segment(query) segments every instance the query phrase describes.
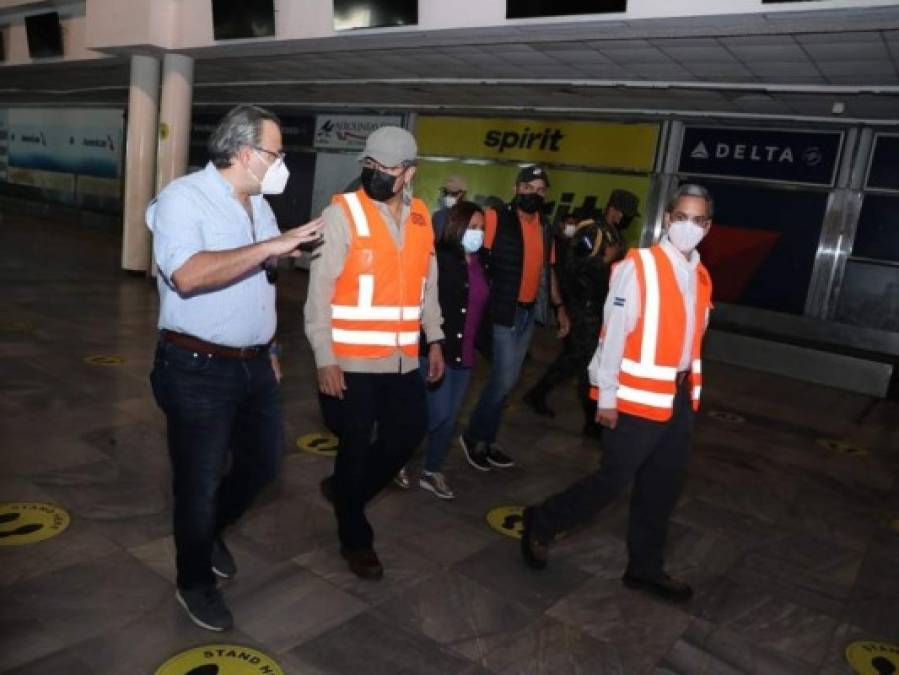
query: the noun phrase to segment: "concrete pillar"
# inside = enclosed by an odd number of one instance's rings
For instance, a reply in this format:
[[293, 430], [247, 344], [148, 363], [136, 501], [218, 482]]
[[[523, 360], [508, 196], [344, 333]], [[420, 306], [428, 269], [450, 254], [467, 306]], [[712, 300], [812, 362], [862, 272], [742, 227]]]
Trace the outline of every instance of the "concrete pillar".
[[156, 184], [157, 192], [163, 189], [169, 182], [185, 173], [188, 162], [194, 66], [193, 58], [169, 52], [164, 58], [159, 125], [159, 137]]
[[150, 267], [151, 253], [150, 234], [145, 223], [145, 210], [154, 193], [156, 173], [157, 125], [160, 67], [158, 59], [152, 56], [134, 55], [131, 59], [131, 76], [128, 109], [128, 122], [126, 146], [125, 189], [123, 211], [123, 235], [121, 263], [123, 269], [146, 272]]

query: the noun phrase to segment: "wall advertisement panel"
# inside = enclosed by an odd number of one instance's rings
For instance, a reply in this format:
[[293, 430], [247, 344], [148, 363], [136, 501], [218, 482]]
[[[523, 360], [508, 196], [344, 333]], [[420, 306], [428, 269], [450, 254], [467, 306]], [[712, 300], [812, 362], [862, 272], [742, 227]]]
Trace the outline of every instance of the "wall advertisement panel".
[[117, 109], [71, 110], [61, 109], [9, 109], [8, 182], [68, 194], [73, 198], [94, 197], [117, 201], [120, 195], [123, 152], [123, 112]]
[[655, 124], [633, 124], [543, 119], [532, 119], [433, 117], [422, 116], [417, 119], [416, 130], [420, 155], [427, 157], [455, 157], [478, 158], [516, 162], [531, 162], [648, 173], [652, 169], [660, 128]]
[[402, 117], [398, 115], [369, 116], [361, 115], [339, 115], [323, 114], [316, 116], [314, 145], [317, 149], [338, 150], [362, 150], [369, 134], [384, 126], [402, 126]]

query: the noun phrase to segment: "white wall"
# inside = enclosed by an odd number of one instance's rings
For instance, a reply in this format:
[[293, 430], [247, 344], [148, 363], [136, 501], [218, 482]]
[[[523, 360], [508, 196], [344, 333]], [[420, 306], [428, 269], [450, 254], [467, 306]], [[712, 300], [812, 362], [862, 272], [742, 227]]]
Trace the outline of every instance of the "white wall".
[[[96, 50], [127, 51], [131, 48], [155, 46], [165, 49], [194, 49], [213, 46], [211, 0], [58, 0], [52, 4], [59, 10], [64, 28], [65, 60], [97, 58]], [[617, 22], [636, 19], [749, 14], [774, 14], [786, 12], [807, 12], [825, 9], [883, 7], [896, 5], [896, 0], [815, 0], [796, 4], [764, 5], [758, 0], [628, 0], [628, 12], [621, 14], [591, 15], [590, 20]], [[384, 32], [391, 33], [433, 31], [464, 28], [497, 28], [512, 25], [544, 25], [553, 38], [564, 39], [566, 25], [583, 21], [588, 17], [562, 17], [532, 20], [505, 20], [506, 0], [419, 0], [419, 25], [407, 28], [377, 29], [338, 34], [344, 37]], [[329, 38], [338, 35], [333, 29], [332, 4], [331, 0], [275, 0], [277, 35], [259, 42]], [[46, 10], [47, 4], [31, 0], [0, 0], [0, 26], [6, 24], [7, 60], [3, 66], [29, 63], [23, 17], [29, 13]]]

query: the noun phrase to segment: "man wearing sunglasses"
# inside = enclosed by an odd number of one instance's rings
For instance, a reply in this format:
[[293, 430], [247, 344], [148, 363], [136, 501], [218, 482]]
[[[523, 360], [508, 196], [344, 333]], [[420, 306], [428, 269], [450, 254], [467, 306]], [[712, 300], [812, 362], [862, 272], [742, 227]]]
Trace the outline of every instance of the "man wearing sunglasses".
[[216, 584], [216, 577], [233, 577], [237, 567], [221, 535], [247, 510], [262, 488], [278, 474], [283, 446], [282, 418], [278, 399], [279, 366], [274, 337], [276, 329], [275, 288], [264, 271], [282, 257], [296, 254], [299, 245], [319, 239], [323, 222], [317, 220], [281, 233], [264, 195], [281, 193], [287, 180], [279, 121], [274, 114], [254, 106], [239, 106], [228, 113], [209, 137], [210, 161], [204, 169], [171, 182], [150, 204], [145, 218], [154, 236], [153, 249], [158, 271], [160, 335], [150, 379], [157, 403], [167, 417], [167, 433], [173, 477], [177, 588], [176, 598], [197, 625], [218, 632], [232, 627], [232, 616]]
[[695, 249], [712, 226], [713, 200], [706, 189], [696, 184], [683, 184], [671, 196], [664, 217], [666, 232], [660, 243], [647, 249], [633, 249], [613, 271], [599, 344], [591, 366], [592, 395], [597, 399], [596, 421], [607, 429], [603, 432], [603, 453], [598, 470], [540, 504], [525, 508], [521, 551], [526, 564], [537, 570], [547, 566], [549, 546], [557, 535], [583, 524], [621, 494], [633, 480], [628, 533], [628, 565], [622, 580], [624, 585], [675, 602], [686, 602], [693, 594], [689, 585], [668, 575], [664, 568], [664, 552], [669, 520], [682, 486], [702, 384], [701, 348], [711, 306], [712, 282]]

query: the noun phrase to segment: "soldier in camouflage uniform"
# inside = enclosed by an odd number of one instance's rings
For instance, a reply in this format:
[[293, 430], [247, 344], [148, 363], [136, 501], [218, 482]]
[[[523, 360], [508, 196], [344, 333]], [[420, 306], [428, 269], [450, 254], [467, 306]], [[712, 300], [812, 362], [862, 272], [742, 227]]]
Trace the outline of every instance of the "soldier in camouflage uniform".
[[560, 273], [560, 286], [571, 316], [571, 331], [560, 353], [535, 386], [525, 394], [524, 401], [538, 414], [552, 418], [555, 414], [546, 402], [546, 397], [555, 386], [574, 375], [578, 375], [578, 395], [584, 411], [585, 420], [583, 434], [598, 436], [601, 430], [595, 423], [595, 402], [590, 399], [587, 366], [596, 349], [602, 324], [602, 312], [609, 285], [611, 265], [624, 257], [626, 249], [621, 232], [637, 214], [637, 197], [631, 193], [623, 190], [614, 190], [606, 208], [598, 219], [581, 221], [569, 243], [568, 252]]

